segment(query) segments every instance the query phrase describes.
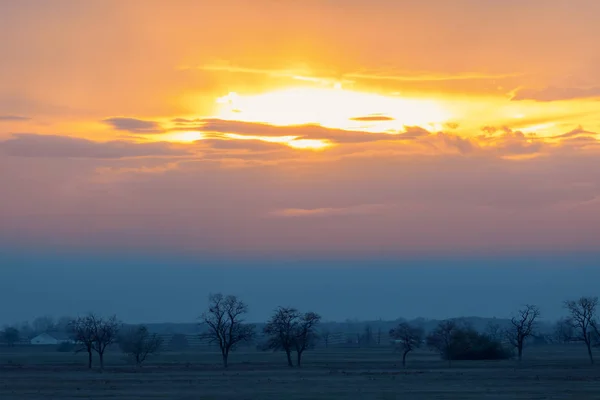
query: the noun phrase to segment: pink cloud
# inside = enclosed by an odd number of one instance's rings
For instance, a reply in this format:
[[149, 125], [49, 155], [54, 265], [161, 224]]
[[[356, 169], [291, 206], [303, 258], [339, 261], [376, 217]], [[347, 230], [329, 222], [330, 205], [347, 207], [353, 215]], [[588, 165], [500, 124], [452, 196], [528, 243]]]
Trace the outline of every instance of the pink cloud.
[[353, 206], [343, 207], [334, 208], [336, 207], [316, 208], [311, 209], [291, 208], [277, 210], [271, 213], [271, 215], [282, 217], [308, 217], [331, 216], [337, 216], [360, 215], [376, 213], [382, 212], [386, 207], [385, 205], [377, 204], [365, 204]]
[[188, 149], [177, 148], [170, 144], [163, 142], [143, 143], [139, 144], [127, 141], [118, 141], [98, 142], [80, 138], [54, 135], [42, 135], [27, 133], [20, 133], [7, 140], [0, 142], [0, 152], [10, 156], [23, 157], [68, 158], [102, 158], [107, 159], [133, 157], [156, 156], [178, 156], [190, 154]]
[[409, 140], [419, 136], [429, 135], [429, 132], [422, 128], [418, 127], [405, 127], [406, 131], [395, 134], [391, 134], [383, 132], [367, 132], [328, 128], [316, 124], [296, 125], [280, 126], [263, 123], [216, 119], [215, 118], [201, 120], [201, 124], [187, 125], [177, 129], [184, 130], [194, 130], [218, 135], [227, 134], [234, 134], [252, 136], [275, 137], [294, 136], [300, 139], [315, 139], [328, 140], [335, 143], [365, 143], [378, 141]]
[[352, 156], [318, 154], [292, 158], [296, 151], [281, 154], [287, 161], [269, 165], [261, 152], [254, 154], [254, 161], [241, 168], [227, 168], [217, 153], [201, 158], [162, 157], [157, 159], [137, 158], [112, 159], [94, 158], [0, 156], [0, 183], [4, 189], [0, 214], [0, 237], [43, 244], [141, 249], [175, 249], [206, 254], [328, 254], [332, 255], [405, 254], [430, 254], [458, 252], [594, 250], [600, 235], [600, 176], [595, 172], [600, 154], [595, 150], [565, 147], [549, 148], [545, 157], [516, 161], [502, 159], [477, 147], [476, 153], [392, 154]]

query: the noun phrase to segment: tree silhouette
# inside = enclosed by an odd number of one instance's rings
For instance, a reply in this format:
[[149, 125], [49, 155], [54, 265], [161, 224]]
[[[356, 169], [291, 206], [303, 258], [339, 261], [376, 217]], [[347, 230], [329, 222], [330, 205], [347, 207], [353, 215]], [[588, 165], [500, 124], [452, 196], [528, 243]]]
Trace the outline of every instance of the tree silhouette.
[[200, 335], [202, 338], [206, 339], [211, 343], [217, 343], [221, 351], [223, 366], [228, 368], [228, 359], [230, 352], [234, 350], [238, 344], [252, 340], [254, 336], [254, 326], [244, 323], [244, 317], [248, 310], [247, 305], [235, 296], [229, 295], [228, 297], [219, 293], [209, 295], [209, 310], [203, 314], [201, 318], [208, 330]]
[[7, 346], [12, 347], [18, 342], [20, 337], [20, 333], [19, 330], [13, 327], [7, 327], [2, 331], [2, 335], [3, 342], [7, 344]]
[[297, 309], [293, 308], [279, 307], [275, 312], [264, 328], [264, 333], [269, 337], [265, 348], [276, 351], [281, 350], [285, 352], [287, 357], [288, 366], [293, 367], [293, 364], [291, 356], [295, 343], [294, 338], [296, 327], [300, 314]]
[[402, 366], [406, 367], [406, 357], [408, 353], [421, 346], [423, 339], [424, 333], [423, 329], [413, 326], [406, 322], [403, 322], [389, 332], [391, 338], [395, 340], [397, 344], [401, 346], [403, 354], [402, 357]]
[[431, 348], [437, 350], [443, 358], [447, 360], [450, 368], [453, 355], [452, 349], [453, 343], [453, 336], [458, 330], [458, 323], [452, 319], [448, 319], [440, 322], [433, 332], [430, 333], [427, 338], [427, 345]]
[[573, 340], [583, 341], [586, 345], [589, 358], [591, 364], [594, 364], [594, 360], [591, 347], [596, 324], [596, 310], [598, 303], [598, 297], [582, 297], [577, 300], [566, 301], [564, 304], [570, 314], [570, 316], [567, 320], [575, 331], [573, 338]]
[[119, 345], [122, 351], [134, 358], [137, 366], [141, 366], [148, 356], [148, 355], [156, 353], [162, 345], [162, 339], [156, 334], [151, 334], [148, 330], [146, 326], [142, 325], [137, 327], [131, 328], [121, 335], [119, 339]]
[[540, 314], [539, 308], [534, 305], [526, 305], [518, 311], [517, 316], [511, 318], [511, 327], [507, 329], [506, 336], [510, 344], [517, 349], [518, 359], [520, 361], [522, 360], [522, 356], [524, 343], [527, 338], [533, 335], [536, 321]]
[[317, 336], [315, 329], [316, 325], [318, 325], [321, 319], [321, 316], [313, 312], [308, 312], [300, 317], [295, 329], [294, 338], [294, 344], [297, 354], [297, 365], [300, 367], [303, 352], [308, 349], [313, 348], [316, 342]]

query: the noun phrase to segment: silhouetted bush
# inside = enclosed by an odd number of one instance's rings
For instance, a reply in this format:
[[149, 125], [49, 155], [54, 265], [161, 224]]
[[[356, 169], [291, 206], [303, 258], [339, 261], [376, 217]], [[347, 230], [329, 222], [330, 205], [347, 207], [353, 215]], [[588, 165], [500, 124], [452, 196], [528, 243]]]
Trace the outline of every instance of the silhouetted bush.
[[511, 358], [512, 355], [510, 351], [503, 347], [502, 343], [472, 329], [458, 329], [452, 336], [452, 344], [450, 348], [451, 356], [453, 360], [498, 360]]
[[477, 332], [475, 329], [468, 327], [462, 327], [450, 320], [446, 325], [441, 324], [437, 329], [428, 336], [427, 341], [429, 346], [439, 351], [442, 359], [450, 361], [457, 360], [497, 360], [512, 358], [512, 353], [504, 347], [500, 341], [492, 338], [488, 335]]
[[135, 362], [137, 366], [141, 366], [148, 356], [157, 353], [160, 349], [163, 343], [163, 339], [158, 334], [149, 332], [147, 327], [143, 325], [130, 328], [121, 333], [118, 342], [122, 352], [130, 356]]

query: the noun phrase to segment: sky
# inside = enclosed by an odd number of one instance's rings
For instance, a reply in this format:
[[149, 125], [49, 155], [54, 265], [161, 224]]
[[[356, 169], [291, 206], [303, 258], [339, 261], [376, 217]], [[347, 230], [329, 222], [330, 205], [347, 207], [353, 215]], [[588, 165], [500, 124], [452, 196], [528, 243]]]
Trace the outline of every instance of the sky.
[[[318, 291], [316, 265], [336, 276], [330, 283], [341, 281], [340, 305], [328, 312], [331, 319], [368, 315], [351, 304], [353, 282], [371, 282], [371, 293], [393, 291], [394, 273], [426, 294], [429, 268], [449, 268], [475, 287], [492, 282], [500, 292], [510, 290], [510, 270], [517, 264], [536, 276], [526, 260], [540, 260], [568, 275], [572, 266], [595, 259], [600, 241], [600, 51], [599, 1], [591, 0], [420, 0], [197, 1], [119, 0], [0, 1], [0, 258], [8, 272], [0, 299], [26, 295], [26, 277], [46, 276], [36, 293], [49, 296], [65, 295], [72, 276], [87, 277], [111, 268], [98, 264], [99, 254], [118, 266], [124, 253], [170, 278], [172, 292], [187, 280], [176, 268], [195, 268], [201, 279], [245, 268], [272, 283], [258, 292], [272, 297], [301, 270], [314, 277], [304, 286]], [[50, 313], [61, 304], [68, 313], [98, 306], [85, 299], [77, 307], [51, 301], [41, 311], [30, 301], [4, 318]], [[571, 296], [588, 294], [586, 274], [582, 273], [576, 286], [551, 273], [558, 292]], [[235, 273], [223, 290], [245, 292], [238, 284], [254, 280]], [[271, 282], [260, 266], [292, 261], [294, 268], [279, 267]], [[454, 313], [468, 312], [449, 292], [443, 297]], [[130, 288], [138, 280], [124, 262], [120, 270]], [[117, 280], [109, 279], [97, 294], [119, 291]], [[142, 313], [150, 319], [169, 319], [169, 312]], [[479, 307], [478, 314], [500, 313], [499, 307]], [[463, 263], [488, 273], [474, 274], [458, 267]], [[532, 301], [524, 290], [514, 303]], [[372, 271], [379, 262], [386, 265], [380, 274]], [[151, 264], [159, 255], [172, 261]], [[378, 307], [375, 295], [365, 310]], [[429, 306], [419, 313], [437, 315]], [[71, 265], [68, 275], [57, 265]]]

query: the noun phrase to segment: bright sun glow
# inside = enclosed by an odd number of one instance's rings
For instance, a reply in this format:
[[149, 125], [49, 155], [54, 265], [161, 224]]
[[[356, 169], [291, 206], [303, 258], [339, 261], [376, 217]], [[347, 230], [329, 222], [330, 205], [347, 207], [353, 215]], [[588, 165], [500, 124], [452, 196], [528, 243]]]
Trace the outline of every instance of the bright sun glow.
[[[489, 97], [473, 98], [458, 97], [429, 99], [404, 97], [399, 93], [387, 95], [353, 91], [343, 88], [341, 84], [328, 87], [295, 87], [275, 90], [257, 94], [240, 94], [232, 92], [216, 99], [216, 107], [210, 118], [284, 126], [291, 125], [316, 124], [327, 128], [378, 133], [397, 133], [405, 131], [407, 126], [418, 126], [432, 132], [450, 129], [458, 130], [463, 134], [476, 136], [484, 126], [500, 127], [509, 126], [524, 133], [547, 137], [560, 133], [560, 116], [569, 112], [564, 105], [543, 106], [537, 103], [512, 102], [505, 104], [503, 99]], [[293, 136], [284, 137], [237, 135], [221, 133], [226, 137], [233, 140], [251, 139], [283, 144], [296, 149], [321, 150], [330, 148], [335, 144], [327, 140], [311, 139]], [[145, 138], [188, 143], [206, 138], [202, 132], [191, 131], [176, 131]], [[548, 106], [556, 121], [547, 117]], [[203, 117], [187, 116], [191, 121]], [[312, 80], [306, 77], [296, 77], [300, 80]]]
[[[232, 92], [217, 99], [218, 109], [217, 118], [240, 121], [265, 123], [273, 125], [288, 125], [317, 124], [327, 128], [373, 132], [387, 132], [394, 133], [404, 131], [406, 126], [418, 126], [432, 130], [439, 130], [452, 116], [451, 112], [445, 108], [438, 102], [431, 100], [414, 99], [357, 92], [342, 89], [340, 84], [331, 88], [293, 88], [278, 90], [256, 95], [242, 95]], [[327, 140], [305, 139], [293, 137], [276, 138], [259, 136], [226, 135], [233, 139], [254, 139], [285, 144], [293, 148], [317, 150], [329, 148], [333, 144]]]
[[299, 149], [322, 150], [333, 145], [327, 140], [309, 139], [299, 139], [295, 136], [282, 136], [278, 137], [258, 136], [231, 134], [226, 134], [225, 136], [232, 139], [243, 140], [260, 140], [272, 143], [279, 143], [287, 145], [293, 148]]
[[290, 141], [286, 143], [290, 147], [298, 149], [303, 149], [320, 150], [332, 146], [330, 142], [325, 140], [311, 139], [298, 139], [296, 140]]
[[429, 100], [413, 99], [364, 93], [341, 89], [305, 88], [291, 88], [255, 95], [240, 95], [232, 92], [216, 100], [220, 108], [217, 117], [252, 122], [262, 122], [276, 125], [317, 124], [330, 128], [379, 132], [386, 131], [403, 131], [405, 126], [420, 126], [427, 129], [436, 129], [453, 116], [436, 101]]
[[179, 132], [175, 131], [176, 132], [172, 132], [162, 135], [161, 136], [161, 140], [172, 142], [190, 143], [201, 139], [205, 136], [201, 132], [195, 131], [183, 131]]

